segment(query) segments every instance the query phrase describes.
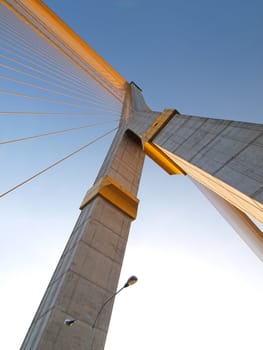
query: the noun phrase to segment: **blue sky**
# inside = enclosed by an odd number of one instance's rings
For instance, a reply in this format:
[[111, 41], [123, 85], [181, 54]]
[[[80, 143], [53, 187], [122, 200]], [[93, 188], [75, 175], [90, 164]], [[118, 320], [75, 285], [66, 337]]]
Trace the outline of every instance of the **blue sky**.
[[[47, 2], [74, 28], [129, 81], [134, 80], [143, 88], [145, 97], [153, 109], [164, 108], [168, 105], [176, 105], [181, 112], [212, 116], [257, 120], [255, 115], [261, 114], [262, 68], [262, 48], [260, 44], [262, 37], [262, 1], [163, 1], [142, 1], [102, 1], [89, 3], [79, 0], [77, 7], [74, 1], [63, 1], [63, 6], [58, 2]], [[245, 99], [246, 103], [242, 104], [241, 100]]]
[[[261, 326], [263, 284], [262, 279], [262, 264], [210, 204], [186, 177], [170, 176], [147, 159], [139, 192], [140, 204], [137, 220], [133, 223], [120, 283], [133, 273], [140, 279], [136, 285], [122, 292], [116, 300], [106, 350], [114, 350], [125, 346], [126, 350], [135, 349], [172, 349], [233, 350], [262, 349]], [[186, 114], [262, 123], [263, 59], [263, 5], [261, 1], [193, 1], [133, 1], [129, 0], [87, 1], [49, 1], [47, 3], [100, 54], [129, 81], [134, 80], [143, 90], [146, 101], [154, 111], [173, 107]], [[111, 140], [108, 138], [63, 165], [1, 200], [1, 283], [3, 322], [1, 348], [17, 350], [31, 321], [78, 215], [78, 207], [87, 188], [91, 186]], [[1, 181], [2, 191], [89, 140], [92, 135], [83, 131], [72, 136], [58, 136], [49, 141], [39, 140], [23, 145], [3, 146], [0, 154], [3, 166]], [[84, 120], [58, 119], [8, 119], [1, 117], [1, 137], [17, 136], [85, 124]], [[110, 128], [102, 127], [100, 133]]]

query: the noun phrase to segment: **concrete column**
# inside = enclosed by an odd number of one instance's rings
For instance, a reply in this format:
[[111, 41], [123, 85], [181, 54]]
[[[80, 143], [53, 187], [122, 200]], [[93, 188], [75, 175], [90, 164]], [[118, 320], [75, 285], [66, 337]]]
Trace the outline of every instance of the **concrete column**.
[[[138, 201], [136, 196], [144, 160], [144, 154], [139, 142], [126, 133], [127, 121], [139, 112], [150, 112], [144, 101], [140, 90], [134, 84], [129, 85], [119, 129], [92, 189], [88, 191], [81, 205], [81, 213], [52, 278], [20, 350], [88, 350], [93, 337], [93, 350], [102, 350], [104, 347], [112, 309], [112, 301], [107, 305], [96, 322], [96, 326], [92, 334], [91, 327], [101, 306], [107, 298], [116, 291], [131, 222], [136, 217], [136, 213]], [[66, 318], [80, 319], [70, 328], [62, 324]]]
[[163, 157], [178, 167], [177, 173], [183, 173], [187, 174], [211, 190], [242, 211], [263, 223], [263, 125], [245, 122], [240, 122], [218, 119], [180, 115], [176, 110], [173, 114], [170, 110], [166, 110], [162, 115], [143, 126], [141, 121], [137, 118], [132, 120], [129, 126], [131, 130], [141, 138], [145, 151], [149, 150], [157, 159]]
[[168, 155], [191, 176], [241, 210], [254, 217], [259, 221], [263, 222], [262, 212], [263, 206], [263, 125], [251, 123], [181, 115], [176, 115], [161, 131], [153, 140]]
[[140, 138], [144, 151], [148, 155], [170, 174], [178, 174], [189, 175], [199, 188], [240, 235], [258, 257], [263, 261], [263, 235], [261, 231], [249, 217], [253, 217], [263, 224], [263, 125], [244, 122], [240, 122], [209, 118], [181, 115], [177, 110], [165, 110], [164, 112], [145, 121], [141, 119], [132, 119], [129, 125], [130, 130]]
[[192, 179], [192, 180], [197, 187], [206, 197], [213, 205], [218, 211], [233, 228], [259, 259], [263, 262], [263, 236], [262, 232], [256, 224], [244, 213], [211, 190], [204, 186], [200, 183]]

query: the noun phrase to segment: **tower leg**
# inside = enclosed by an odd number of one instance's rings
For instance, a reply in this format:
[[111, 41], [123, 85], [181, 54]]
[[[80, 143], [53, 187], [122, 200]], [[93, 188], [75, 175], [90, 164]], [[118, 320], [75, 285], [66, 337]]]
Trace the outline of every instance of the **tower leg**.
[[[88, 349], [91, 337], [93, 338], [93, 350], [103, 350], [112, 310], [112, 302], [107, 305], [98, 319], [94, 331], [91, 326], [103, 302], [116, 291], [129, 232], [131, 221], [135, 218], [138, 201], [136, 196], [144, 160], [144, 154], [140, 144], [126, 133], [126, 125], [128, 120], [134, 112], [135, 101], [142, 111], [149, 111], [143, 101], [140, 90], [133, 85], [129, 85], [119, 129], [93, 187], [87, 194], [81, 206], [81, 213], [57, 267], [22, 345], [21, 350], [59, 350]], [[63, 323], [66, 318], [74, 318], [80, 320], [72, 327], [66, 327]]]

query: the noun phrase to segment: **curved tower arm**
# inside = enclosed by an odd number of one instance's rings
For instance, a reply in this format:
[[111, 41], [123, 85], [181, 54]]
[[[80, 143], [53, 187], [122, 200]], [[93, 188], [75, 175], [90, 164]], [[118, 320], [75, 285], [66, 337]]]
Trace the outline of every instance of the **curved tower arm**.
[[2, 0], [2, 2], [7, 8], [18, 16], [21, 20], [27, 24], [58, 50], [79, 67], [85, 70], [85, 65], [90, 67], [89, 74], [109, 92], [116, 96], [125, 94], [123, 90], [126, 84], [126, 80], [106, 61], [93, 49], [57, 15], [46, 5], [40, 0], [21, 0], [18, 2], [11, 0]]

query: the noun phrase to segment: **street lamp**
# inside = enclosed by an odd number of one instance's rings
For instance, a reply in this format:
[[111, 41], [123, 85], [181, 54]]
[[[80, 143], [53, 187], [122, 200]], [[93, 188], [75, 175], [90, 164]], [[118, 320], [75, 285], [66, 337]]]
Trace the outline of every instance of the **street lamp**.
[[[105, 301], [100, 308], [93, 323], [91, 327], [92, 331], [91, 336], [93, 336], [93, 331], [95, 327], [97, 321], [106, 304], [111, 300], [125, 288], [126, 288], [136, 283], [138, 279], [136, 276], [132, 275], [122, 287], [117, 291], [113, 294], [107, 299]], [[72, 326], [78, 319], [65, 319], [64, 322], [64, 324], [68, 326]], [[93, 341], [92, 339], [91, 345], [91, 349], [92, 349]]]

